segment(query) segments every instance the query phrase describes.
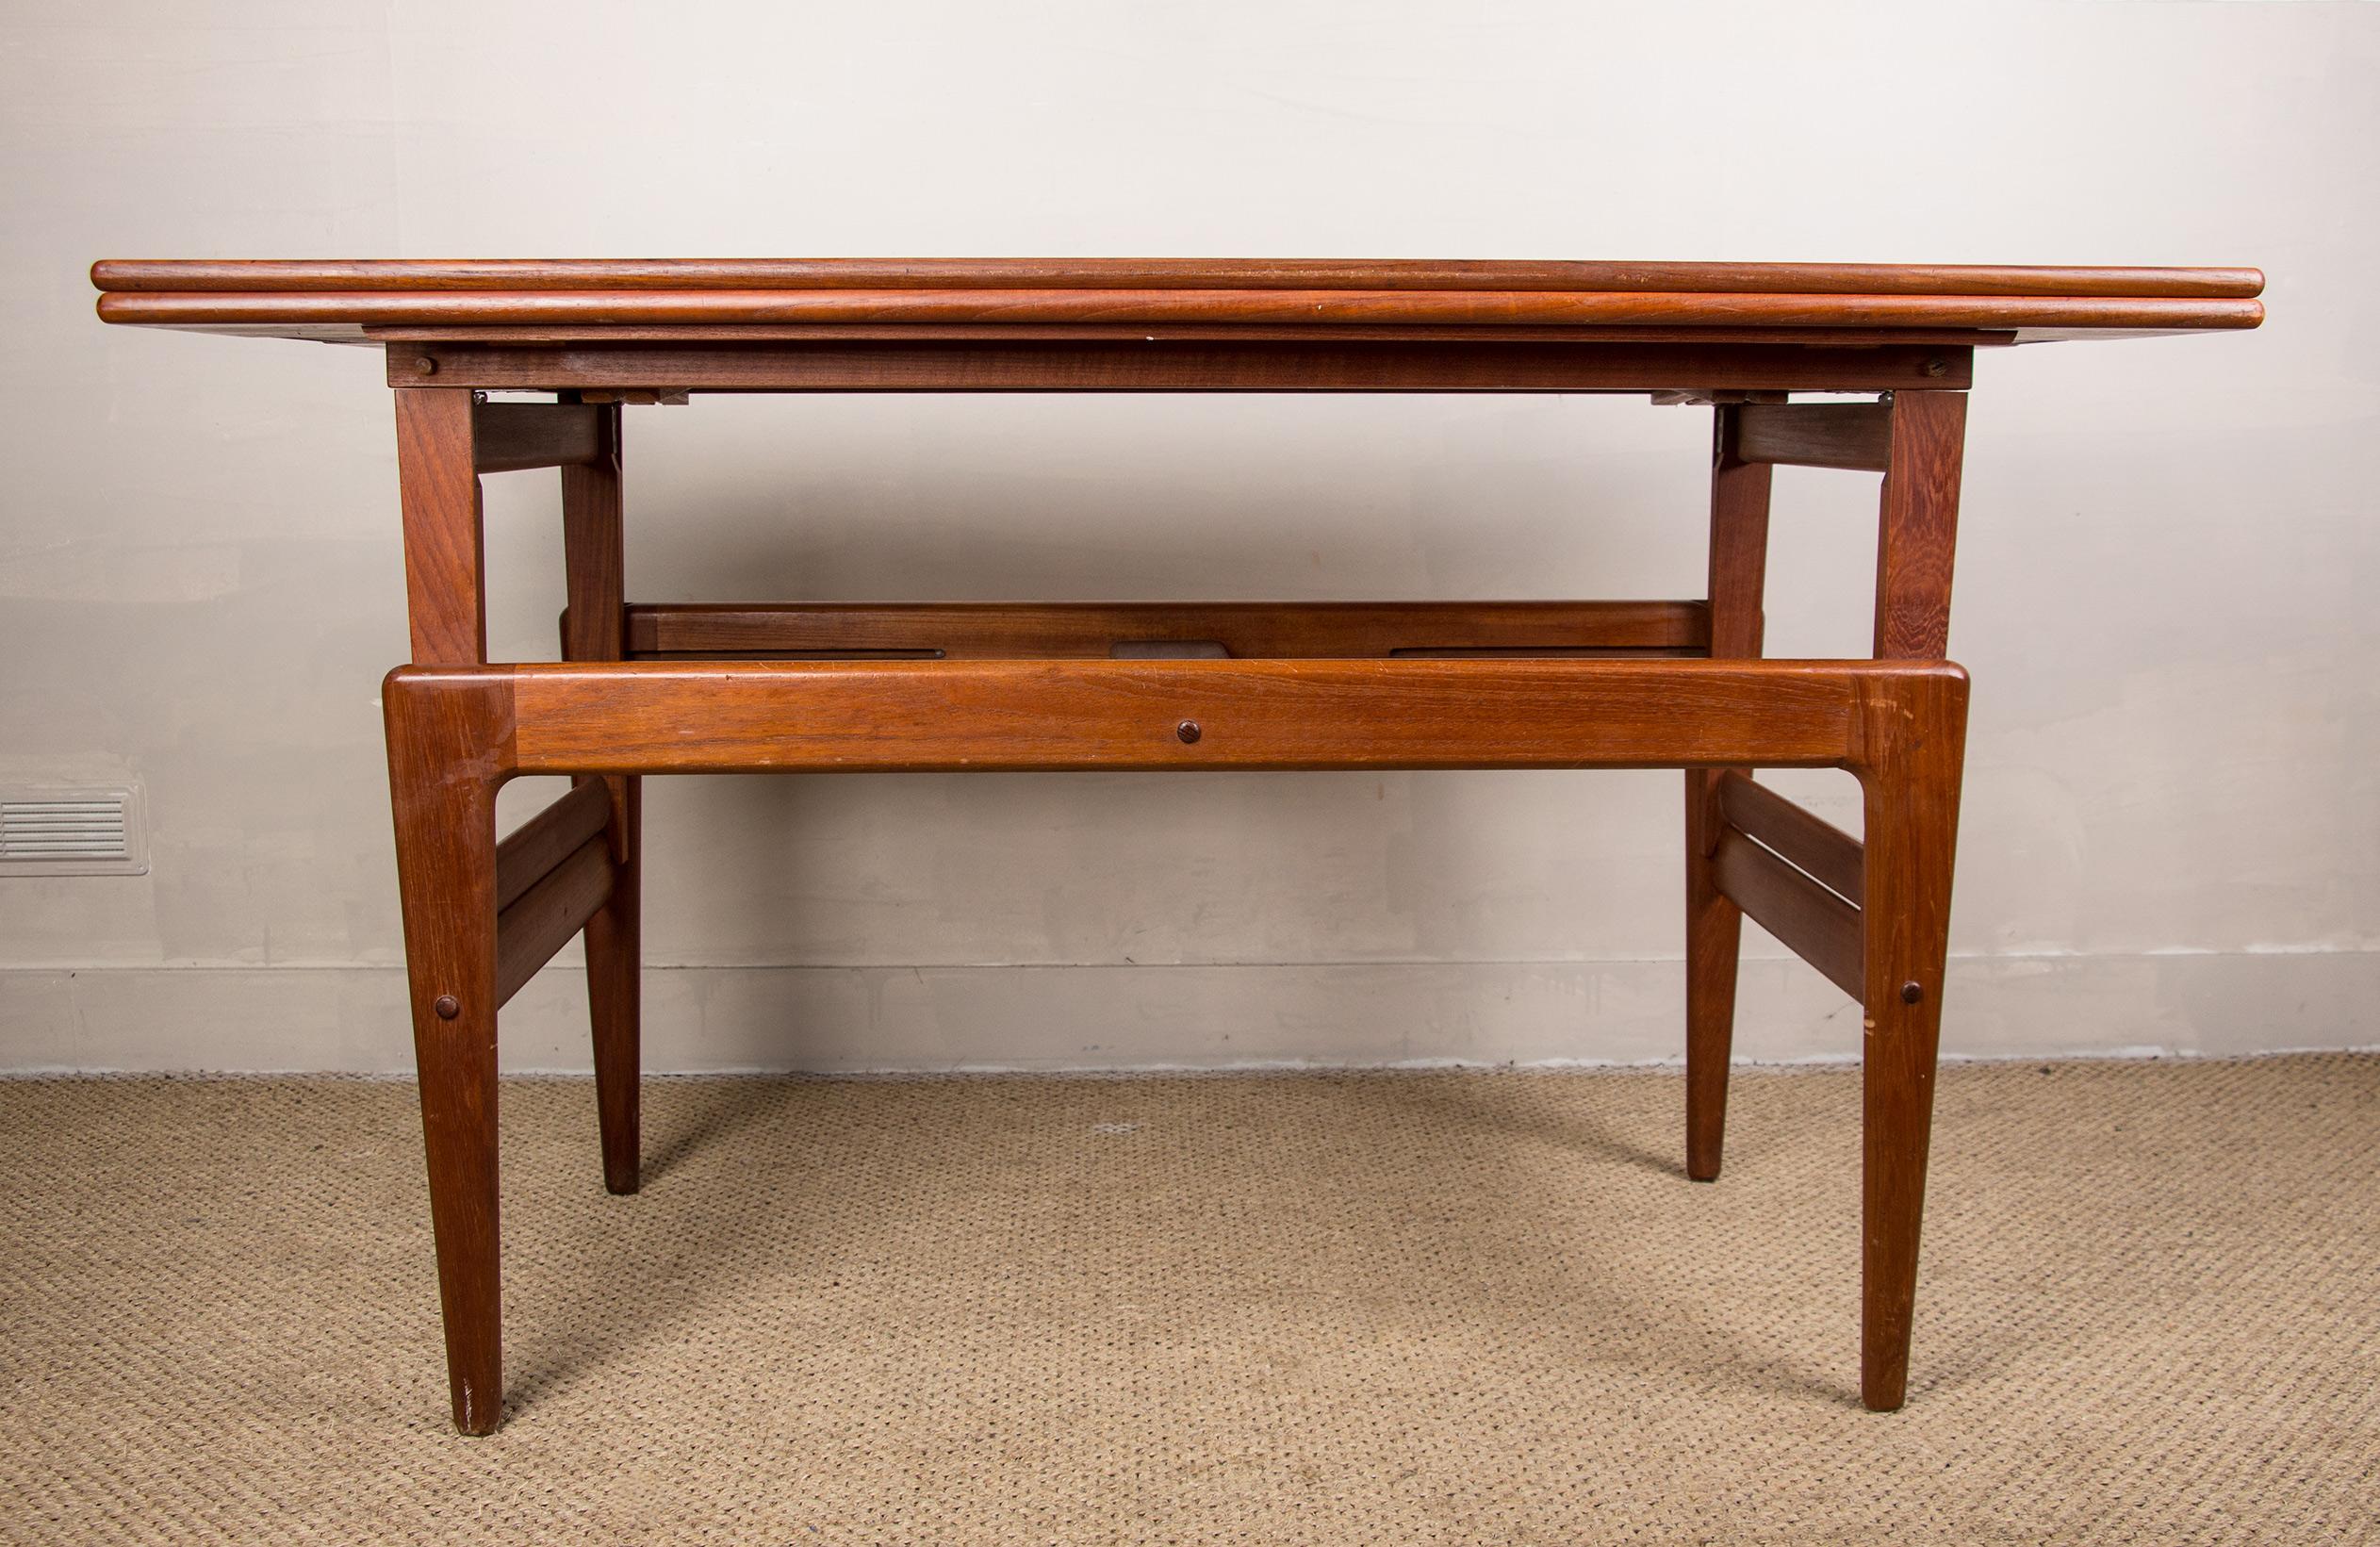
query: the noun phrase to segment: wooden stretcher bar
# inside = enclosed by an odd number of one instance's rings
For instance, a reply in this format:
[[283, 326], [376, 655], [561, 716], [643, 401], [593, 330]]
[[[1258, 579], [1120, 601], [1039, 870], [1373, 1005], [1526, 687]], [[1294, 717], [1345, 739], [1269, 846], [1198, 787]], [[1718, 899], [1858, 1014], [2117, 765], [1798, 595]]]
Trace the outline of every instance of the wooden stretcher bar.
[[627, 610], [627, 651], [632, 657], [710, 656], [895, 651], [949, 658], [1108, 657], [1121, 646], [1213, 646], [1233, 658], [1376, 657], [1436, 650], [1602, 650], [1694, 654], [1708, 648], [1708, 606], [1701, 601], [1528, 601], [1524, 602], [717, 603], [631, 604]]
[[500, 1007], [583, 928], [610, 897], [614, 881], [614, 865], [604, 840], [599, 833], [586, 841], [499, 913], [497, 923], [497, 1001]]
[[1863, 895], [1863, 859], [1860, 841], [1738, 770], [1728, 770], [1718, 777], [1719, 809], [1725, 820], [1856, 905]]

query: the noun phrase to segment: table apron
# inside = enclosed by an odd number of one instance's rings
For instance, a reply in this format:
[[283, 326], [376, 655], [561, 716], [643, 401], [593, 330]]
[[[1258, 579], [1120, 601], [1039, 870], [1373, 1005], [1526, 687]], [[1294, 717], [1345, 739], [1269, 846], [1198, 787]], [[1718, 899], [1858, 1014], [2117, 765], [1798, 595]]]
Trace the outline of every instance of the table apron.
[[972, 391], [1233, 392], [1646, 392], [1734, 390], [1874, 391], [1967, 387], [1972, 380], [1972, 348], [1962, 345], [1891, 342], [1841, 345], [1712, 341], [1382, 341], [1182, 340], [1151, 337], [1087, 340], [902, 340], [862, 342], [565, 343], [397, 342], [387, 345], [387, 377], [391, 387], [448, 387], [522, 390], [634, 389], [771, 392]]
[[930, 661], [566, 664], [477, 667], [398, 667], [386, 683], [392, 729], [402, 719], [488, 728], [456, 765], [487, 775], [711, 772], [1860, 766], [1866, 704], [1942, 677], [1964, 678], [1945, 663], [1526, 660]]

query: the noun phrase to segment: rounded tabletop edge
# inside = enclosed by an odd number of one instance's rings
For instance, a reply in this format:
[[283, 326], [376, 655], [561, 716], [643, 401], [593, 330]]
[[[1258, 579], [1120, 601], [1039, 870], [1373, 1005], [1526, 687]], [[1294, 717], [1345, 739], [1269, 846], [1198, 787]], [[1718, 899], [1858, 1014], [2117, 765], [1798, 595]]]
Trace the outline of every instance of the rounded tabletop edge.
[[460, 292], [846, 290], [1187, 290], [1262, 292], [1293, 290], [1537, 292], [1815, 296], [1974, 296], [2238, 300], [2259, 296], [2265, 276], [2249, 267], [2170, 267], [1391, 259], [1028, 258], [723, 258], [719, 259], [100, 259], [90, 267], [90, 282], [101, 291], [271, 294]]

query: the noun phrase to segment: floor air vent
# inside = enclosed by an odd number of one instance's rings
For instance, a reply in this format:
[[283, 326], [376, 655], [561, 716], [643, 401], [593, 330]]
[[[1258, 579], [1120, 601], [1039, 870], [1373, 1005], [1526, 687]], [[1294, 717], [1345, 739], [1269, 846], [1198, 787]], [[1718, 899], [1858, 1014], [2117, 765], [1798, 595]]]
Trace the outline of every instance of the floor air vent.
[[145, 875], [148, 865], [137, 788], [123, 786], [87, 788], [0, 788], [0, 875]]

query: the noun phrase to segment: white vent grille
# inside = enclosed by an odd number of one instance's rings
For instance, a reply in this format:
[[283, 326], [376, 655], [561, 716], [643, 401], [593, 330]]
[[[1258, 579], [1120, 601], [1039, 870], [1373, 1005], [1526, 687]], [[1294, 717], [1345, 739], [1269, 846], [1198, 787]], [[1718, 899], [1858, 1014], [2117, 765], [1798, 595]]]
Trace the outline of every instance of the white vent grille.
[[121, 786], [74, 789], [0, 789], [0, 875], [144, 875], [147, 865], [137, 788]]

